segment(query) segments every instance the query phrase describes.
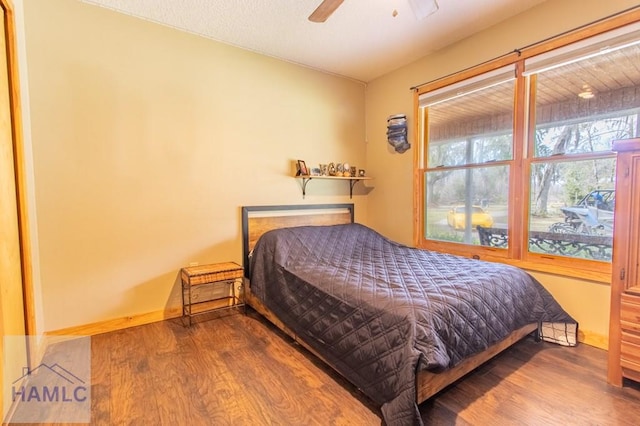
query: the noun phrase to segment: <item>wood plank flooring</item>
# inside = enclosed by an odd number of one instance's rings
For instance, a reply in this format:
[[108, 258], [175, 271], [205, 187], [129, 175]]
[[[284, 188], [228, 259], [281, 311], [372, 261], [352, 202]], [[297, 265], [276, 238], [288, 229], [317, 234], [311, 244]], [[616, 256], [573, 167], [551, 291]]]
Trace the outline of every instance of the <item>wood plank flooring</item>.
[[[198, 321], [186, 329], [179, 320], [164, 321], [92, 337], [92, 425], [382, 425], [379, 408], [352, 386], [249, 308], [247, 316], [230, 310], [207, 321]], [[631, 381], [622, 388], [615, 388], [606, 384], [606, 352], [586, 345], [567, 348], [526, 338], [419, 407], [425, 425], [640, 425], [640, 387]]]

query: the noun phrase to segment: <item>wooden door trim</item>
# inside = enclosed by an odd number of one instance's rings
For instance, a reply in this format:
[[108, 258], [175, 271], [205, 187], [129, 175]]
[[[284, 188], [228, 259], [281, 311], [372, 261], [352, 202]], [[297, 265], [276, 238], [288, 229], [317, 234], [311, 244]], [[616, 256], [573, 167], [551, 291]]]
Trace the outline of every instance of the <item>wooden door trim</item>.
[[29, 335], [35, 335], [37, 331], [35, 317], [31, 250], [27, 208], [27, 191], [24, 147], [23, 142], [22, 120], [19, 83], [17, 47], [14, 8], [10, 0], [0, 0], [0, 5], [4, 11], [4, 22], [9, 85], [9, 93], [11, 117], [12, 137], [17, 208], [20, 248], [22, 285], [25, 326], [25, 332]]

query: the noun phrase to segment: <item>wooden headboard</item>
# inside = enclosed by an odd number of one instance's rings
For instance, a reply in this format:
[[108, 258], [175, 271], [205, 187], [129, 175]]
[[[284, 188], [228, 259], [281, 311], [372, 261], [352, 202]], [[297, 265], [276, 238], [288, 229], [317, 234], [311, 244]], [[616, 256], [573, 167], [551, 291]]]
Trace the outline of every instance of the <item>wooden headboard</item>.
[[328, 225], [354, 223], [354, 204], [350, 203], [343, 204], [288, 205], [272, 206], [242, 206], [243, 261], [245, 276], [248, 277], [249, 269], [249, 254], [262, 234], [270, 230], [287, 227], [314, 225]]

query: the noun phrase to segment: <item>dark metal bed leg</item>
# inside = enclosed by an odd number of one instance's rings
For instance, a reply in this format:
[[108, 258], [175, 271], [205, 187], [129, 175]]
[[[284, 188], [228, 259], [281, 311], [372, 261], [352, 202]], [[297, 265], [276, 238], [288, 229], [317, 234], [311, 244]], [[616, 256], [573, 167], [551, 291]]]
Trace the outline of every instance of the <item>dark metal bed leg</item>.
[[541, 337], [540, 336], [540, 326], [538, 326], [534, 333], [534, 339], [536, 343], [538, 343], [542, 341]]

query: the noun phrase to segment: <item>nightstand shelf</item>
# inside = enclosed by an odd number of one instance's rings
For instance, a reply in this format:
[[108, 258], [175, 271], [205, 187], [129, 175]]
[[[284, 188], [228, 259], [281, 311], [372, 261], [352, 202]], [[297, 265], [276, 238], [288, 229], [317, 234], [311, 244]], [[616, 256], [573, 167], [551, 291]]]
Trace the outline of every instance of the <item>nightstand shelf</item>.
[[[233, 262], [220, 263], [189, 267], [181, 269], [182, 293], [183, 308], [182, 317], [188, 319], [188, 325], [192, 325], [192, 317], [198, 315], [224, 309], [239, 307], [244, 307], [244, 271], [241, 266]], [[205, 286], [212, 291], [222, 291], [224, 295], [208, 298], [201, 300], [193, 294], [197, 291], [205, 290]]]
[[314, 179], [337, 180], [342, 180], [349, 181], [350, 190], [349, 193], [351, 199], [353, 195], [353, 189], [355, 185], [358, 181], [374, 179], [372, 177], [364, 176], [353, 176], [349, 177], [333, 176], [318, 176], [302, 175], [300, 176], [293, 176], [297, 179], [302, 179], [302, 193], [304, 198], [306, 194], [306, 187], [309, 182]]

